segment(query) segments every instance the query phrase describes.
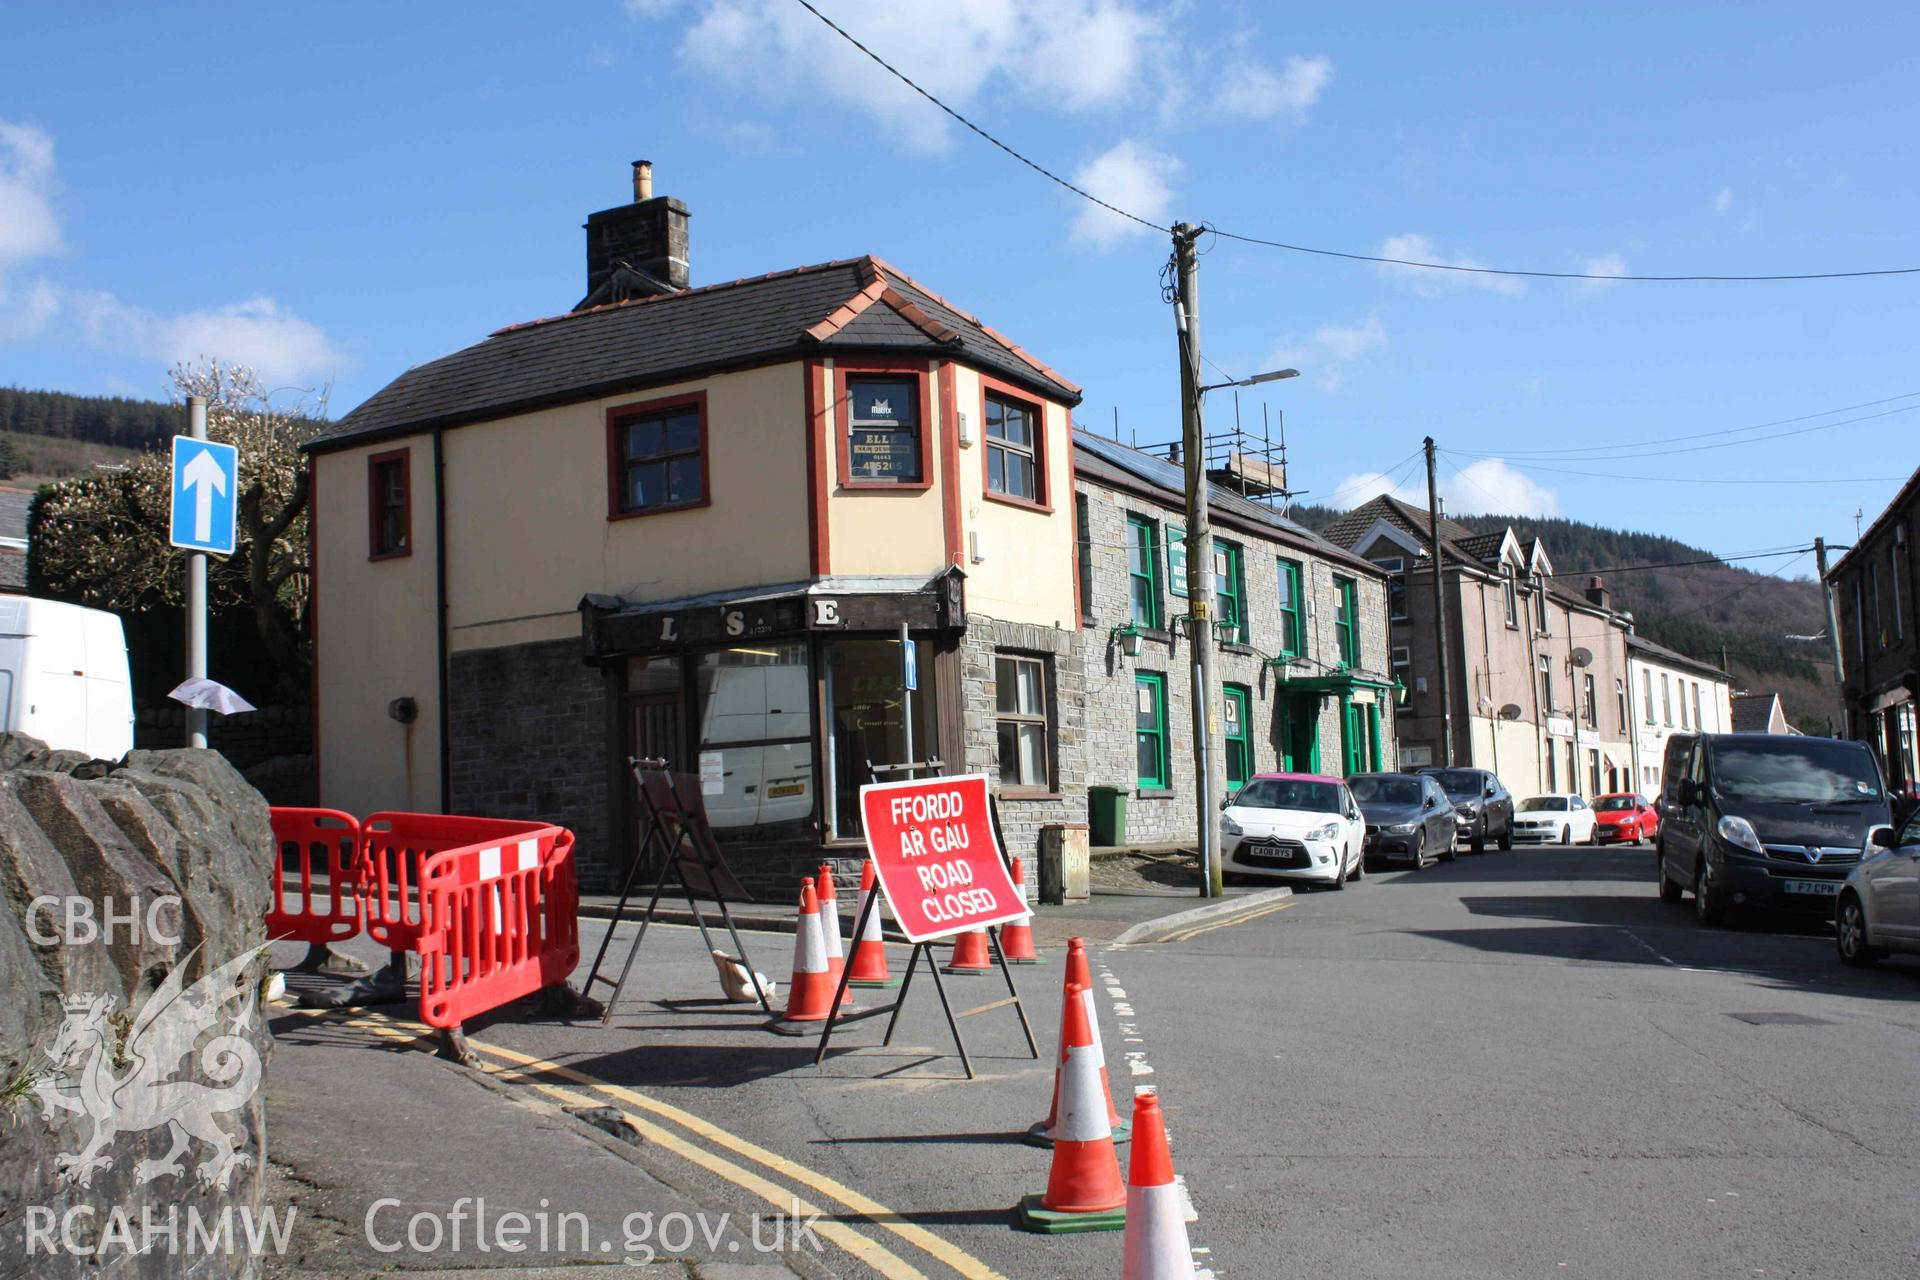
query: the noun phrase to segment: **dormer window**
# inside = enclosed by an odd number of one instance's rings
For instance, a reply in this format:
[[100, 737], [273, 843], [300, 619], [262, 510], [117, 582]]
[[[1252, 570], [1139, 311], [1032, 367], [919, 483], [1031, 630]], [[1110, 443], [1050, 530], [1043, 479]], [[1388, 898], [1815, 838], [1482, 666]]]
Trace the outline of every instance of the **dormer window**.
[[1537, 623], [1538, 631], [1543, 635], [1550, 634], [1550, 617], [1548, 601], [1547, 579], [1543, 575], [1537, 579]]
[[1518, 629], [1519, 617], [1519, 610], [1516, 585], [1511, 566], [1502, 566], [1505, 623], [1508, 628]]

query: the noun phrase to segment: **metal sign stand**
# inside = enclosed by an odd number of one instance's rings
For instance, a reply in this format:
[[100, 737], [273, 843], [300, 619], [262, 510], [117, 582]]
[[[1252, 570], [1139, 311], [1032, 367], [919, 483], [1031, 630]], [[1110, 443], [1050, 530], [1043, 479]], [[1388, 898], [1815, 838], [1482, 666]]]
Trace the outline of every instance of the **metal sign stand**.
[[[1008, 996], [956, 1013], [948, 997], [938, 966], [931, 953], [933, 941], [915, 943], [898, 993], [892, 1003], [843, 1015], [840, 1006], [848, 987], [850, 970], [844, 968], [834, 994], [815, 1055], [815, 1067], [823, 1066], [836, 1025], [861, 1021], [884, 1014], [889, 1015], [882, 1046], [890, 1045], [917, 968], [924, 956], [967, 1079], [977, 1078], [959, 1028], [959, 1020], [1009, 1006], [1015, 1009], [1032, 1058], [1040, 1058], [1038, 1047], [1003, 951], [997, 925], [986, 929], [994, 956], [1007, 986]], [[867, 767], [872, 775], [905, 773], [910, 779], [924, 768], [939, 772], [943, 762], [934, 760]], [[863, 938], [868, 919], [881, 895], [877, 885], [874, 892], [866, 896], [850, 938]], [[997, 814], [993, 825], [998, 832]]]
[[[629, 762], [650, 813], [648, 829], [624, 883], [620, 900], [608, 925], [582, 991], [590, 996], [596, 982], [613, 987], [602, 1012], [601, 1026], [609, 1022], [655, 914], [669, 873], [673, 871], [710, 955], [716, 948], [681, 865], [683, 844], [687, 846], [699, 863], [761, 1008], [770, 1017], [775, 1016], [729, 910], [727, 886], [733, 884], [741, 901], [749, 900], [728, 868], [693, 838], [690, 807], [682, 801], [671, 774], [665, 774], [664, 784], [682, 816], [669, 843], [666, 820], [648, 793], [644, 771], [666, 771], [666, 760], [631, 758]], [[649, 903], [639, 918], [639, 928], [617, 980], [601, 976], [600, 970], [616, 929], [623, 920], [646, 850], [657, 841], [662, 848], [662, 863]]]

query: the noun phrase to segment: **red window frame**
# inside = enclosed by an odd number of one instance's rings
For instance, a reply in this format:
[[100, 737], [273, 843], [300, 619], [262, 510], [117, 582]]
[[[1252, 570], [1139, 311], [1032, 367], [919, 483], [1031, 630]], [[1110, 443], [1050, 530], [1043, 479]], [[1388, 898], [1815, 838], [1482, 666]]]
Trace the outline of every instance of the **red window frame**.
[[[412, 551], [410, 448], [401, 448], [372, 454], [367, 457], [368, 497], [368, 560], [373, 561], [409, 557]], [[379, 479], [383, 466], [397, 462], [400, 468], [402, 540], [401, 545], [392, 549], [381, 549], [382, 496], [380, 490]]]
[[[704, 508], [711, 505], [713, 495], [710, 474], [710, 444], [707, 393], [702, 390], [615, 406], [606, 411], [607, 480], [608, 521], [623, 520]], [[695, 501], [630, 509], [624, 507], [626, 463], [621, 444], [622, 428], [628, 419], [690, 406], [695, 406], [698, 421], [701, 497]]]
[[[982, 492], [988, 500], [1022, 509], [1050, 514], [1052, 510], [1048, 470], [1046, 408], [1044, 402], [1008, 384], [981, 373], [979, 378], [981, 389], [979, 408]], [[989, 395], [1014, 402], [1029, 410], [1034, 429], [1033, 440], [1036, 497], [1032, 500], [991, 490], [990, 484], [989, 451], [994, 445], [986, 430], [986, 403]]]
[[[902, 358], [868, 358], [855, 363], [836, 363], [833, 372], [835, 450], [838, 466], [838, 487], [865, 492], [924, 492], [933, 486], [933, 458], [931, 453], [930, 374], [927, 362]], [[851, 403], [848, 381], [869, 378], [909, 378], [914, 382], [917, 401], [917, 429], [921, 476], [919, 481], [905, 482], [859, 479], [854, 476], [850, 451]]]

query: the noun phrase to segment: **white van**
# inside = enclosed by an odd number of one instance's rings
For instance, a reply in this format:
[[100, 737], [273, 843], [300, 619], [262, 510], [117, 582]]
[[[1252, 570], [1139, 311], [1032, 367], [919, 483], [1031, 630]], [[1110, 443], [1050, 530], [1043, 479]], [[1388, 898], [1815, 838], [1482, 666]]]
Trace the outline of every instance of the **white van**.
[[128, 660], [121, 620], [111, 613], [61, 602], [0, 594], [0, 731], [21, 732], [42, 740], [53, 748], [80, 751], [94, 758], [117, 760], [133, 749], [134, 715]]

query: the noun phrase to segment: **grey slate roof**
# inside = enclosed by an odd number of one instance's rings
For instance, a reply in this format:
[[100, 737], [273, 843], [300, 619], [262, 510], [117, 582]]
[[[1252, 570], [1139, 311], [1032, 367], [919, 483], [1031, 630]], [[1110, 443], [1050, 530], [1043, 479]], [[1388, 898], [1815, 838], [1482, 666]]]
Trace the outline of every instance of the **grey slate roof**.
[[1629, 649], [1645, 654], [1649, 659], [1684, 668], [1722, 681], [1731, 682], [1732, 676], [1709, 663], [1689, 656], [1651, 641], [1637, 634], [1629, 633], [1625, 639]]
[[[1182, 467], [1077, 427], [1074, 431], [1075, 471], [1095, 483], [1144, 485], [1159, 492], [1169, 504], [1178, 507], [1184, 502], [1185, 474]], [[1383, 576], [1385, 571], [1268, 507], [1209, 482], [1209, 507], [1215, 518], [1230, 517], [1262, 527], [1272, 537], [1376, 576]]]
[[[1378, 520], [1383, 519], [1415, 537], [1422, 546], [1429, 544], [1427, 512], [1390, 495], [1380, 495], [1353, 508], [1322, 530], [1324, 536], [1341, 546], [1350, 546]], [[1459, 544], [1474, 537], [1473, 531], [1443, 516], [1439, 522], [1439, 534], [1450, 550], [1460, 555]]]
[[23, 488], [0, 486], [0, 539], [25, 539], [27, 535], [29, 512], [36, 491]]
[[[407, 371], [308, 444], [316, 450], [427, 428], [503, 417], [551, 405], [579, 402], [684, 377], [840, 351], [917, 349], [948, 354], [1071, 405], [1079, 402], [1079, 390], [996, 332], [877, 258], [863, 257], [593, 308], [499, 330], [478, 344]], [[903, 315], [894, 297], [919, 316]]]
[[0, 549], [0, 592], [9, 593], [24, 593], [26, 589], [26, 558], [24, 554], [8, 550]]
[[1737, 733], [1763, 733], [1768, 732], [1779, 696], [1774, 693], [1748, 693], [1733, 695], [1730, 700], [1732, 730]]

